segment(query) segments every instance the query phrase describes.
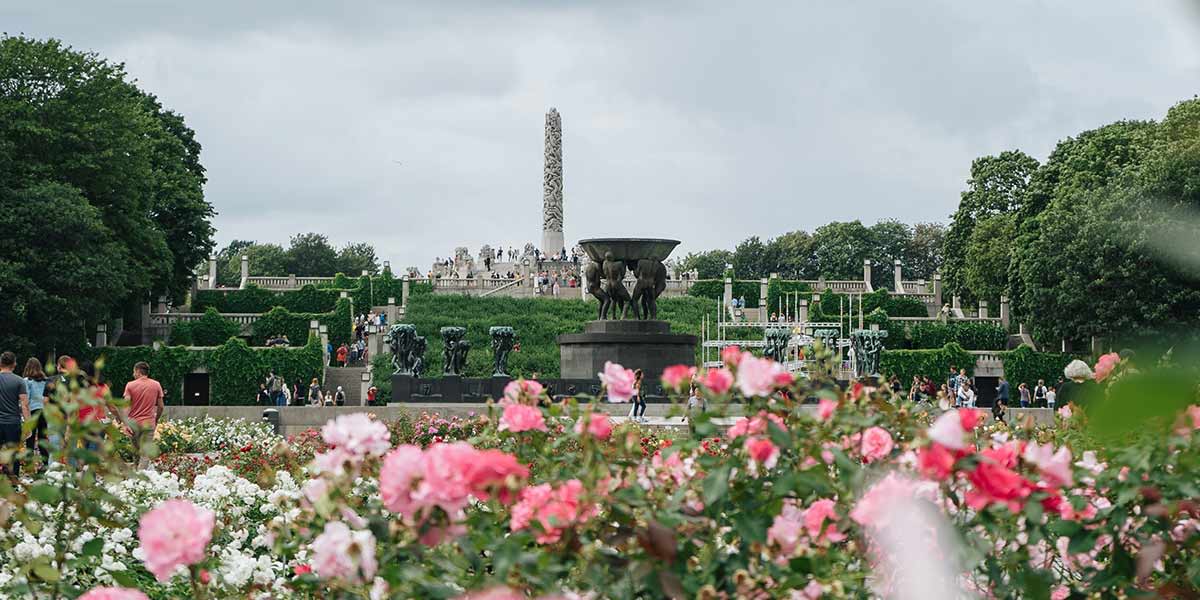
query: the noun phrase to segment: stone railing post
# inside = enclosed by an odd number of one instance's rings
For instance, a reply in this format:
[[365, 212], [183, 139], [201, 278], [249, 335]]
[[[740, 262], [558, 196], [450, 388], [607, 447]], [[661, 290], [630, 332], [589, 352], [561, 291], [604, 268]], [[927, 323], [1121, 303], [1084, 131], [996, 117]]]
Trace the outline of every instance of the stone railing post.
[[808, 300], [801, 299], [799, 302], [799, 321], [801, 325], [802, 325], [808, 322], [808, 316], [809, 312], [808, 307]]
[[247, 285], [249, 274], [249, 257], [246, 255], [242, 255], [240, 263], [240, 278], [239, 289], [244, 289]]
[[95, 347], [105, 347], [108, 345], [107, 326], [104, 322], [97, 325], [95, 341]]
[[979, 300], [978, 305], [978, 318], [983, 319], [988, 318], [988, 302], [985, 300]]
[[208, 260], [208, 289], [214, 289], [218, 287], [217, 280], [217, 260], [215, 256], [210, 256]]
[[961, 312], [961, 299], [959, 295], [955, 294], [956, 295], [952, 295], [951, 302], [951, 308], [954, 313], [954, 316], [957, 317]]
[[382, 271], [385, 273], [390, 273], [391, 271], [390, 265], [390, 261], [384, 261], [383, 263], [383, 267]]
[[[402, 277], [402, 286], [401, 305], [406, 307], [410, 294], [410, 279], [407, 274]], [[389, 298], [389, 302], [394, 301], [394, 298]]]
[[397, 323], [397, 314], [396, 299], [393, 297], [389, 297], [386, 310], [387, 320], [387, 326], [389, 327]]
[[[331, 357], [328, 345], [329, 343], [328, 327], [325, 325], [319, 325], [318, 329], [324, 362], [324, 366], [329, 366]], [[321, 381], [322, 385], [324, 385], [324, 381]]]
[[733, 291], [732, 278], [726, 277], [724, 280], [724, 292], [723, 290], [724, 305], [728, 307], [732, 306], [733, 300]]
[[943, 302], [942, 279], [940, 273], [935, 273], [933, 276], [933, 286], [934, 304], [939, 307], [943, 306]]
[[767, 322], [769, 314], [768, 309], [768, 294], [769, 280], [763, 277], [760, 281], [759, 314], [758, 322]]
[[299, 287], [296, 274], [289, 274], [288, 277], [287, 287], [290, 289], [298, 289]]
[[1010, 318], [1011, 320], [1009, 298], [1006, 296], [1000, 296], [1000, 318], [1002, 327], [1007, 331], [1010, 325]]
[[894, 291], [899, 294], [907, 293], [902, 282], [902, 264], [899, 259], [895, 259], [893, 263]]
[[869, 292], [873, 291], [871, 282], [872, 280], [872, 264], [869, 259], [865, 259], [863, 266], [863, 278], [866, 290]]

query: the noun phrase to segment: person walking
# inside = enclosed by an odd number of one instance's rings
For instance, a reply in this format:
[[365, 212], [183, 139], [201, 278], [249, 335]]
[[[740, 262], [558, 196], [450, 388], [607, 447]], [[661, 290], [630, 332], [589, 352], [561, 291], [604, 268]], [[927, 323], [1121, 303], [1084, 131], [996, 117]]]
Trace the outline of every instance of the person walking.
[[[14, 353], [7, 351], [0, 353], [0, 447], [9, 447], [22, 443], [22, 422], [30, 418], [29, 399], [24, 379], [12, 373], [16, 367], [16, 357]], [[20, 463], [15, 452], [9, 465], [0, 464], [0, 468], [14, 480], [19, 477]]]
[[47, 422], [43, 412], [44, 405], [46, 398], [45, 392], [47, 384], [47, 379], [40, 360], [30, 357], [27, 362], [22, 374], [25, 383], [30, 411], [30, 420], [37, 422], [26, 443], [26, 447], [31, 451], [35, 451], [41, 455], [41, 462], [38, 472], [44, 471], [49, 463], [49, 451], [47, 445]]
[[286, 404], [283, 392], [285, 386], [285, 380], [276, 374], [273, 369], [269, 369], [265, 384], [270, 397], [270, 404], [277, 406], [283, 406]]
[[277, 406], [287, 406], [291, 405], [292, 395], [289, 386], [284, 383], [281, 388], [281, 398], [280, 402]]
[[1043, 379], [1039, 379], [1033, 393], [1034, 403], [1034, 407], [1047, 407], [1047, 388]]
[[348, 349], [345, 343], [339, 346], [336, 352], [336, 359], [339, 366], [344, 367], [346, 366]]
[[1030, 392], [1026, 383], [1023, 382], [1018, 385], [1020, 406], [1023, 408], [1028, 408], [1030, 403]]
[[634, 417], [637, 422], [645, 423], [645, 419], [646, 403], [643, 394], [643, 373], [642, 369], [636, 369], [634, 373], [633, 393], [634, 411]]
[[1010, 400], [1010, 387], [1008, 382], [1004, 376], [1000, 376], [996, 391], [997, 395], [996, 399], [996, 403], [1002, 403], [1007, 406]]
[[344, 406], [345, 404], [346, 396], [342, 386], [338, 385], [336, 389], [334, 396], [334, 404], [337, 406]]
[[1046, 396], [1047, 407], [1053, 410], [1056, 406], [1057, 395], [1055, 387], [1049, 387], [1047, 391]]
[[139, 361], [133, 367], [133, 380], [125, 385], [124, 397], [129, 403], [128, 412], [121, 417], [130, 431], [134, 447], [139, 456], [137, 465], [140, 470], [149, 466], [149, 458], [144, 452], [142, 447], [147, 438], [152, 439], [158, 423], [165, 409], [164, 392], [160, 383], [149, 376], [150, 366], [145, 361]]
[[322, 396], [320, 387], [316, 378], [313, 378], [308, 388], [307, 398], [309, 406], [320, 406], [322, 403]]

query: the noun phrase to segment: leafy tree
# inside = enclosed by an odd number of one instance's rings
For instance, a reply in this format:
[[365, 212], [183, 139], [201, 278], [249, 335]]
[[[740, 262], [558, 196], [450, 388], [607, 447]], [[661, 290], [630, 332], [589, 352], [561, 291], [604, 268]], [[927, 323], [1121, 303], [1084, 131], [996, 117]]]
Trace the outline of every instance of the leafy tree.
[[[108, 258], [107, 277], [121, 285], [110, 299], [84, 295], [90, 303], [81, 319], [63, 321], [70, 328], [104, 319], [115, 310], [162, 293], [181, 296], [196, 266], [212, 248], [211, 207], [202, 199], [203, 169], [199, 163], [199, 145], [181, 119], [129, 82], [122, 66], [100, 59], [96, 54], [77, 52], [55, 40], [40, 41], [22, 37], [0, 36], [0, 187], [8, 198], [34, 197], [59, 207], [81, 199], [96, 212], [85, 211], [86, 235], [111, 241], [116, 245], [98, 250], [84, 246], [73, 251]], [[22, 288], [38, 296], [57, 284], [49, 271], [62, 270], [66, 264], [92, 263], [91, 257], [63, 257], [57, 244], [65, 226], [59, 221], [47, 236], [25, 239], [32, 249], [58, 255], [64, 260], [43, 272], [29, 272]], [[66, 190], [45, 187], [51, 183], [67, 186]], [[90, 219], [98, 217], [102, 231]]]
[[812, 237], [813, 254], [818, 273], [829, 279], [861, 279], [864, 260], [871, 258], [875, 241], [870, 230], [859, 220], [845, 222], [833, 222], [816, 229]]
[[727, 266], [732, 263], [734, 253], [724, 250], [711, 250], [706, 252], [690, 253], [681, 260], [680, 265], [683, 270], [697, 270], [699, 279], [718, 279], [723, 277]]
[[290, 258], [288, 252], [277, 244], [265, 243], [251, 243], [247, 246], [239, 246], [236, 253], [230, 254], [224, 263], [219, 262], [219, 268], [221, 272], [218, 276], [218, 281], [229, 281], [227, 285], [235, 287], [240, 283], [241, 264], [241, 256], [247, 256], [249, 260], [249, 275], [256, 277], [282, 277], [288, 275], [289, 262]]
[[768, 244], [774, 248], [774, 252], [778, 257], [778, 271], [784, 279], [813, 279], [817, 278], [815, 261], [813, 253], [813, 236], [802, 230], [797, 230], [780, 235]]
[[229, 245], [219, 251], [216, 255], [218, 266], [218, 284], [222, 287], [237, 287], [240, 279], [240, 257], [245, 254], [245, 250], [254, 245], [254, 241], [246, 240], [232, 240]]
[[904, 260], [904, 276], [905, 280], [931, 279], [942, 267], [946, 227], [942, 223], [918, 223], [914, 225], [907, 255]]
[[1007, 293], [1010, 254], [1015, 234], [1015, 214], [997, 214], [984, 217], [977, 222], [966, 244], [964, 267], [962, 274], [965, 287], [975, 299], [985, 299], [997, 307], [999, 298]]
[[869, 227], [870, 239], [869, 259], [873, 262], [872, 279], [872, 284], [875, 289], [894, 289], [893, 265], [895, 260], [899, 260], [903, 263], [907, 261], [912, 245], [912, 230], [910, 226], [895, 220], [883, 220]]
[[0, 184], [0, 230], [6, 233], [0, 236], [0, 293], [4, 299], [0, 304], [0, 347], [26, 355], [55, 349], [74, 352], [81, 348], [86, 334], [79, 324], [93, 326], [117, 306], [124, 293], [128, 274], [123, 267], [129, 252], [103, 222], [100, 209], [90, 204], [75, 187], [57, 183], [44, 183], [16, 191]]
[[307, 233], [292, 236], [288, 253], [288, 272], [303, 277], [318, 277], [334, 275], [338, 269], [338, 257], [337, 252], [330, 244], [326, 235], [315, 233]]
[[976, 223], [982, 218], [992, 215], [1013, 213], [1021, 209], [1031, 178], [1038, 166], [1038, 161], [1018, 150], [1002, 152], [999, 156], [987, 156], [976, 159], [971, 165], [971, 177], [967, 183], [967, 189], [962, 193], [959, 207], [953, 215], [944, 239], [943, 280], [948, 291], [969, 300], [975, 299], [971, 289], [966, 286], [964, 273], [967, 247]]
[[778, 248], [768, 243], [763, 243], [756, 235], [744, 240], [737, 245], [733, 253], [732, 262], [735, 276], [740, 279], [757, 279], [768, 277], [770, 273], [777, 271], [779, 263]]
[[375, 249], [372, 245], [362, 242], [357, 243], [348, 243], [337, 253], [338, 272], [353, 276], [361, 275], [362, 271], [366, 270], [371, 276], [379, 273], [379, 265]]

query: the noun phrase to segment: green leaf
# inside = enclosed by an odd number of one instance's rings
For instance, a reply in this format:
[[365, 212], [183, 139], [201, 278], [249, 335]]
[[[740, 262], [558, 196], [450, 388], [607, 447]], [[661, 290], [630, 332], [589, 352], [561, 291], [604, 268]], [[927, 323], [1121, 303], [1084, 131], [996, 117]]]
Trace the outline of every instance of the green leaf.
[[42, 580], [50, 583], [57, 582], [60, 578], [60, 574], [58, 570], [50, 565], [48, 562], [39, 561], [34, 563], [32, 566], [32, 570], [35, 575]]
[[94, 538], [85, 543], [82, 548], [81, 555], [85, 557], [92, 556], [99, 556], [103, 548], [103, 539], [99, 538]]
[[724, 496], [728, 490], [728, 483], [732, 466], [733, 465], [727, 464], [719, 467], [705, 478], [703, 486], [704, 501], [706, 505], [711, 505]]
[[29, 495], [34, 499], [41, 503], [49, 505], [57, 504], [61, 498], [61, 494], [59, 489], [53, 486], [46, 484], [36, 484], [29, 489]]

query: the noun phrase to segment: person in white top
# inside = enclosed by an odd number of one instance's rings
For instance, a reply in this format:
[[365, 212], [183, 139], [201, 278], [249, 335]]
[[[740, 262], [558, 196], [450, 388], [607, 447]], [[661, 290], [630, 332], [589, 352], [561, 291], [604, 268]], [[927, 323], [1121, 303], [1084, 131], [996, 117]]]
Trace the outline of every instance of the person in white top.
[[1054, 387], [1050, 387], [1047, 391], [1045, 396], [1048, 409], [1054, 409], [1056, 405], [1056, 391]]

